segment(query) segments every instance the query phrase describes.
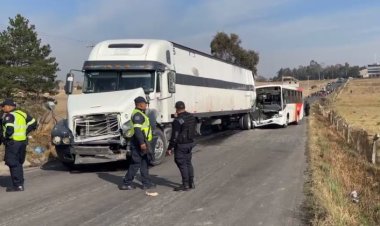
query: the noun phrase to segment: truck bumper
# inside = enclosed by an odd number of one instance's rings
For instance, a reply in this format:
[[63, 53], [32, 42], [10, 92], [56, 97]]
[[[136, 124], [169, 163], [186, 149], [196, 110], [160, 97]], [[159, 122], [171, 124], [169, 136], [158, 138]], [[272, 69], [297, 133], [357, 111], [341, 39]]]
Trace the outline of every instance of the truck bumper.
[[77, 164], [82, 164], [101, 163], [117, 161], [122, 160], [126, 160], [129, 153], [129, 149], [120, 149], [115, 151], [110, 149], [109, 146], [56, 146], [56, 150], [59, 157], [62, 162], [65, 162]]
[[270, 125], [277, 125], [281, 126], [285, 124], [284, 123], [282, 119], [283, 118], [270, 118], [272, 119], [263, 120], [253, 121], [255, 127], [260, 127]]

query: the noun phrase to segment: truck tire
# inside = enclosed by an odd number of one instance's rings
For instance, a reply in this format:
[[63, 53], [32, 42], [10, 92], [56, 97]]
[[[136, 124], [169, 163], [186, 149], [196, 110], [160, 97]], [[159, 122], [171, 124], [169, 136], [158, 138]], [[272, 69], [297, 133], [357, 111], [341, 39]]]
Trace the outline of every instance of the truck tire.
[[251, 118], [249, 114], [246, 114], [242, 116], [239, 121], [240, 128], [244, 130], [248, 130], [252, 128], [252, 122]]
[[153, 165], [157, 165], [161, 164], [164, 160], [166, 155], [167, 146], [167, 142], [164, 133], [158, 128], [157, 127], [154, 133], [157, 137], [156, 146], [155, 144], [154, 151], [154, 160], [150, 163]]

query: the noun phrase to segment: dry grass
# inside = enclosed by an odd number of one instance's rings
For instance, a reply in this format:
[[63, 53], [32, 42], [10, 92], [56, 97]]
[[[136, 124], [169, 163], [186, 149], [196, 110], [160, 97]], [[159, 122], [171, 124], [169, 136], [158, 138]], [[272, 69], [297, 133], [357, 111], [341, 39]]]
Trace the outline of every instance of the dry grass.
[[340, 115], [347, 120], [347, 122], [351, 124], [356, 127], [365, 129], [370, 135], [373, 135], [380, 132], [380, 79], [363, 79], [361, 80], [351, 80], [349, 83], [336, 100], [335, 108]]
[[[380, 169], [369, 165], [365, 159], [355, 154], [333, 130], [325, 119], [318, 114], [314, 114], [310, 117], [309, 124], [309, 143], [310, 159], [311, 181], [311, 190], [315, 204], [314, 209], [315, 217], [312, 225], [380, 225]], [[360, 199], [359, 203], [353, 203], [349, 195], [354, 190], [358, 191]]]
[[[327, 85], [327, 83], [334, 81], [335, 80], [310, 80], [309, 82], [307, 81], [300, 81], [298, 86], [304, 89], [304, 96], [307, 96], [314, 92], [316, 92], [320, 90]], [[256, 82], [257, 87], [258, 86], [262, 85], [277, 84], [281, 84], [281, 82]], [[316, 87], [312, 89], [310, 88], [314, 86]]]

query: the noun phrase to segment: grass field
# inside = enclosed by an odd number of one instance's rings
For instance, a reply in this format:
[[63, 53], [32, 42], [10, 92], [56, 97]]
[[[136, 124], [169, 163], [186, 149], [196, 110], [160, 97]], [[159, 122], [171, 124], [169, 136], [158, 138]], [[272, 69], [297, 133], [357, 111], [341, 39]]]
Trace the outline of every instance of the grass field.
[[[329, 124], [327, 120], [317, 113], [314, 105], [309, 121], [309, 163], [310, 181], [306, 186], [308, 197], [311, 193], [310, 205], [314, 216], [313, 218], [312, 225], [340, 225], [344, 226], [349, 225], [380, 225], [380, 168], [370, 165], [364, 157], [359, 156], [345, 144], [344, 140], [334, 132], [334, 130]], [[357, 203], [352, 201], [350, 194], [353, 191], [357, 191], [359, 198]]]
[[359, 79], [357, 80], [351, 80], [349, 83], [336, 100], [334, 104], [335, 108], [342, 117], [346, 119], [348, 123], [356, 127], [365, 129], [370, 135], [373, 135], [380, 132], [380, 79]]

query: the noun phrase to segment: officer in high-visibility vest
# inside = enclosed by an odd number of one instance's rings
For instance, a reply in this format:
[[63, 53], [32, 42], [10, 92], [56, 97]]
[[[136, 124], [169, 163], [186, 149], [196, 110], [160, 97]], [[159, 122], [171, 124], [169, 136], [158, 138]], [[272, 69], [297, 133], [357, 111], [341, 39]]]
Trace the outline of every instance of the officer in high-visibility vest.
[[24, 190], [24, 185], [23, 164], [25, 160], [26, 154], [27, 138], [27, 134], [38, 127], [35, 119], [26, 113], [20, 110], [15, 110], [16, 104], [10, 99], [6, 99], [1, 105], [3, 112], [4, 112], [2, 120], [2, 140], [5, 146], [5, 155], [4, 159], [7, 166], [9, 167], [13, 186], [6, 189], [7, 192], [22, 191]]
[[148, 189], [156, 187], [151, 181], [149, 177], [148, 165], [150, 160], [149, 159], [149, 143], [153, 140], [152, 129], [148, 116], [144, 113], [147, 107], [147, 102], [144, 97], [139, 96], [134, 100], [135, 104], [135, 108], [132, 113], [131, 120], [133, 124], [134, 134], [131, 140], [131, 162], [127, 173], [124, 178], [124, 183], [120, 186], [120, 190], [132, 190], [136, 188], [132, 183], [135, 176], [138, 170], [140, 169], [140, 172], [142, 181], [143, 189]]

